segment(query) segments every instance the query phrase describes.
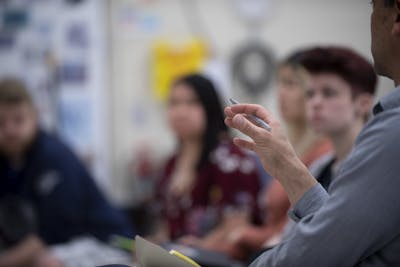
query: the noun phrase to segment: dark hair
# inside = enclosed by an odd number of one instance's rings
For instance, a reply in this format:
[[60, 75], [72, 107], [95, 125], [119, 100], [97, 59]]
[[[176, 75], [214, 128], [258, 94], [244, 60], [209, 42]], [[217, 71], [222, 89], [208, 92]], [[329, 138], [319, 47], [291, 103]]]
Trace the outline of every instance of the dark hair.
[[368, 93], [373, 95], [376, 89], [377, 77], [371, 64], [365, 59], [357, 53], [350, 49], [342, 47], [316, 47], [303, 52], [300, 60], [301, 64], [306, 70], [312, 74], [328, 73], [332, 73], [339, 76], [351, 85], [352, 94], [355, 96], [360, 93]]
[[206, 116], [206, 129], [202, 139], [203, 147], [197, 166], [198, 169], [204, 165], [213, 149], [217, 146], [219, 139], [223, 133], [227, 134], [228, 130], [224, 122], [224, 116], [222, 106], [216, 89], [214, 85], [210, 80], [203, 76], [198, 74], [190, 74], [177, 79], [172, 86], [179, 84], [184, 84], [190, 87], [195, 93], [204, 109]]
[[15, 78], [5, 78], [1, 80], [0, 81], [0, 104], [13, 105], [17, 105], [23, 103], [27, 103], [31, 104], [32, 103], [32, 99], [30, 95], [23, 82]]
[[390, 7], [394, 6], [395, 0], [384, 0], [384, 4], [386, 7]]

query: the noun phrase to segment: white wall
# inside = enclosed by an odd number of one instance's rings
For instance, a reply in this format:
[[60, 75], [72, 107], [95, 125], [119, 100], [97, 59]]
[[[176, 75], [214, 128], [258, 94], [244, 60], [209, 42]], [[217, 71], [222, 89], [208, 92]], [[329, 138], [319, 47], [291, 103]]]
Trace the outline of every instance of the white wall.
[[[121, 202], [129, 201], [132, 193], [127, 171], [127, 165], [136, 149], [145, 142], [152, 146], [158, 159], [164, 156], [173, 148], [173, 141], [164, 121], [164, 107], [152, 99], [150, 84], [150, 48], [155, 37], [168, 37], [173, 40], [183, 40], [191, 36], [191, 31], [183, 14], [182, 3], [192, 2], [196, 4], [199, 18], [203, 23], [201, 27], [209, 38], [215, 53], [223, 64], [228, 62], [235, 48], [242, 44], [253, 34], [238, 16], [235, 10], [233, 0], [157, 0], [149, 1], [122, 0], [118, 1], [110, 1], [111, 35], [111, 68], [112, 120], [112, 162], [114, 177], [114, 196]], [[268, 43], [279, 59], [298, 47], [320, 44], [337, 44], [350, 46], [370, 59], [370, 36], [369, 25], [370, 7], [368, 1], [350, 0], [274, 0], [272, 10], [264, 21], [261, 30], [255, 34]], [[152, 29], [129, 27], [120, 22], [125, 9], [136, 10], [148, 15], [155, 21]], [[258, 101], [276, 112], [275, 96], [272, 89]], [[381, 80], [380, 93], [386, 88], [391, 88], [392, 84], [387, 80]], [[193, 12], [190, 17], [196, 17]]]

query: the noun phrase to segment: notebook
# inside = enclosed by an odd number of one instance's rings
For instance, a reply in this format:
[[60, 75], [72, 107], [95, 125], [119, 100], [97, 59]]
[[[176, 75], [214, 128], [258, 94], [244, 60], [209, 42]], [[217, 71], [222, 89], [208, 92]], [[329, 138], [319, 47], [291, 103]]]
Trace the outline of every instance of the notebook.
[[191, 259], [178, 251], [173, 250], [168, 251], [157, 245], [139, 236], [135, 236], [135, 247], [136, 257], [140, 267], [202, 267]]

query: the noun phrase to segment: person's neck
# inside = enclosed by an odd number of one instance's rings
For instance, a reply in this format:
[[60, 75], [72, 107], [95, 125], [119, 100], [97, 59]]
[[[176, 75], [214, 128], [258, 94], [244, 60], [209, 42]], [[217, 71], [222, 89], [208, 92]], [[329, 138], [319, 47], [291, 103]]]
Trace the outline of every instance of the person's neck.
[[197, 138], [187, 138], [189, 139], [185, 139], [181, 140], [181, 145], [182, 149], [193, 149], [197, 148], [201, 146], [201, 140]]
[[8, 160], [11, 167], [15, 169], [19, 169], [23, 168], [23, 167], [32, 147], [36, 141], [38, 137], [39, 132], [36, 132], [32, 137], [28, 143], [21, 149], [8, 153], [4, 153], [4, 155], [7, 159]]
[[364, 124], [362, 120], [361, 120], [354, 123], [351, 128], [350, 128], [346, 131], [341, 132], [330, 136], [330, 138], [332, 141], [335, 153], [336, 161], [338, 163], [345, 159], [350, 152], [354, 144], [356, 139]]
[[307, 134], [307, 128], [305, 124], [306, 123], [300, 122], [290, 122], [292, 123], [288, 123], [288, 137], [290, 142], [295, 146], [300, 143], [304, 136], [305, 135]]
[[190, 158], [194, 160], [197, 159], [197, 158], [201, 151], [202, 145], [202, 144], [201, 140], [194, 138], [189, 138], [191, 139], [187, 139], [181, 140], [180, 153], [180, 155], [181, 157], [189, 159]]
[[298, 122], [296, 123], [288, 123], [288, 136], [289, 140], [293, 146], [297, 154], [300, 155], [304, 153], [312, 142], [315, 140], [316, 136], [312, 130], [308, 127], [307, 126], [305, 122]]

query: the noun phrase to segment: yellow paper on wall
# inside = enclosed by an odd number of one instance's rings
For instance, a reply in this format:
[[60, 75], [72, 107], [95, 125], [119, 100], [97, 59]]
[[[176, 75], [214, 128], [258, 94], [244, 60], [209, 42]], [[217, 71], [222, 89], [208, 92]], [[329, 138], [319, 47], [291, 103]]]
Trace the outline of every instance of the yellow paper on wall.
[[153, 47], [152, 68], [152, 83], [154, 90], [154, 94], [157, 99], [163, 101], [166, 99], [169, 93], [171, 82], [179, 76], [190, 73], [200, 71], [204, 64], [207, 57], [207, 50], [206, 45], [201, 39], [194, 39], [187, 42], [179, 44], [173, 43], [166, 40], [156, 41]]

